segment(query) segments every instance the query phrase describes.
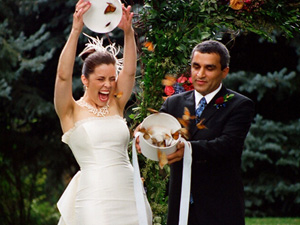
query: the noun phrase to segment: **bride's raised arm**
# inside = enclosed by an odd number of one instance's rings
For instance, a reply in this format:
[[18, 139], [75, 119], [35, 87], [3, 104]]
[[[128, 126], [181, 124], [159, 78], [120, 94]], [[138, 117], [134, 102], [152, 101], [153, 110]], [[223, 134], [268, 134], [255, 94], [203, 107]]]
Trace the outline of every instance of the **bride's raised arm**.
[[120, 108], [123, 109], [131, 95], [133, 87], [134, 87], [136, 70], [137, 59], [136, 44], [134, 35], [134, 31], [132, 27], [133, 12], [131, 12], [131, 6], [126, 7], [122, 6], [123, 13], [121, 21], [118, 27], [124, 31], [124, 47], [123, 64], [123, 68], [120, 73], [118, 77], [117, 84], [117, 92], [122, 92], [123, 94], [119, 101]]
[[83, 27], [83, 15], [91, 6], [90, 2], [86, 2], [83, 0], [79, 0], [76, 6], [75, 11], [73, 15], [73, 20], [72, 29], [69, 36], [67, 41], [61, 53], [58, 64], [57, 70], [55, 87], [54, 96], [54, 101], [55, 109], [61, 121], [61, 122], [66, 119], [66, 117], [72, 116], [73, 108], [75, 102], [72, 95], [72, 77], [78, 41], [80, 35]]

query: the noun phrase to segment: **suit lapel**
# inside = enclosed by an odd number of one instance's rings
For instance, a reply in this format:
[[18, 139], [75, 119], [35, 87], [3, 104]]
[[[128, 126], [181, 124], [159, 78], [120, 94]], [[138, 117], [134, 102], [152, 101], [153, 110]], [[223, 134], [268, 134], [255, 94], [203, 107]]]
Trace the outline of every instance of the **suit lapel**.
[[185, 97], [185, 104], [184, 102], [185, 107], [187, 107], [191, 115], [194, 116], [195, 114], [195, 100], [194, 91], [192, 91], [186, 96]]
[[[195, 98], [194, 91], [191, 91], [184, 96], [184, 103], [183, 101], [181, 105], [179, 102], [180, 105], [178, 106], [184, 106], [181, 108], [187, 107], [189, 111], [191, 116], [195, 116]], [[195, 120], [190, 120], [189, 128], [188, 129], [190, 135], [195, 129]], [[184, 110], [183, 112], [182, 110], [182, 116], [183, 114]]]

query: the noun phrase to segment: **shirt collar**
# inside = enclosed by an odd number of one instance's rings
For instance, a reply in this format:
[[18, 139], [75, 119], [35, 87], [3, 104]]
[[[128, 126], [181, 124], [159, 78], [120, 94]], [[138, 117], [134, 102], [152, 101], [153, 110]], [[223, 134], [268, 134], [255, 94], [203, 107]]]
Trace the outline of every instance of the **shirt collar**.
[[205, 97], [205, 99], [208, 105], [209, 103], [213, 98], [220, 90], [222, 86], [222, 82], [217, 89], [210, 93], [204, 96], [200, 94], [200, 93], [195, 90], [194, 89], [195, 97], [195, 108], [197, 109], [198, 106], [200, 101], [203, 98], [201, 97]]

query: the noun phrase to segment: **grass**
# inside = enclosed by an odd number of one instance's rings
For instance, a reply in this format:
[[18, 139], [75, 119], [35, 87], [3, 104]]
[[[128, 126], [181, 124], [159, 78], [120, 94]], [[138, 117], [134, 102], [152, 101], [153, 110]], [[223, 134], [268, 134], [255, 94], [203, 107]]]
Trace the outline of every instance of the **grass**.
[[246, 218], [246, 225], [300, 225], [300, 218]]

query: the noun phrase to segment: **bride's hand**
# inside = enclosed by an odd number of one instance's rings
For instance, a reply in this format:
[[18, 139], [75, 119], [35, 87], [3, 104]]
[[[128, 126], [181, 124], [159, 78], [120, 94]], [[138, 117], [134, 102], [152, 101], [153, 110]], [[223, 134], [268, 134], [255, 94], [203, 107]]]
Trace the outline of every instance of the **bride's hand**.
[[83, 23], [83, 16], [86, 11], [91, 7], [91, 3], [89, 1], [79, 0], [76, 5], [74, 14], [73, 15], [73, 22], [72, 29], [77, 31], [81, 32], [82, 29], [84, 24]]
[[122, 7], [122, 12], [123, 10], [122, 18], [118, 26], [118, 27], [124, 31], [124, 33], [126, 33], [132, 30], [132, 24], [133, 12], [131, 12], [131, 6], [129, 6], [126, 8], [123, 4]]

